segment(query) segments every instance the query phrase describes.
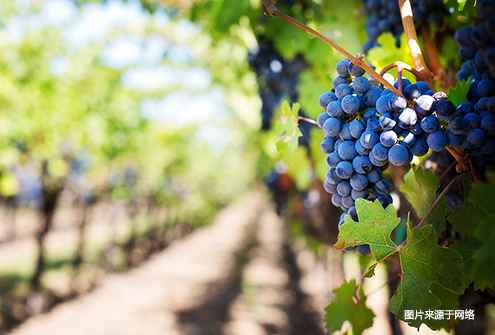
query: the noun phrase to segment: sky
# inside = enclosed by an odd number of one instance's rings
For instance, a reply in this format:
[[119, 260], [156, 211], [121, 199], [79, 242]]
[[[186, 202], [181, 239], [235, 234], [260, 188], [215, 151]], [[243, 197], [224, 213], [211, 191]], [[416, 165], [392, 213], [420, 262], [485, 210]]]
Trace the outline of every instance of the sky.
[[[101, 58], [104, 64], [113, 68], [127, 68], [122, 77], [122, 85], [137, 90], [151, 90], [171, 85], [183, 88], [158, 100], [149, 100], [142, 103], [141, 113], [146, 118], [174, 123], [179, 126], [199, 122], [220, 121], [228, 114], [223, 102], [224, 95], [221, 88], [210, 88], [211, 78], [207, 70], [188, 65], [193, 59], [192, 51], [188, 46], [175, 44], [165, 36], [152, 35], [145, 38], [135, 35], [117, 37], [106, 46]], [[43, 0], [41, 12], [33, 17], [19, 15], [11, 18], [4, 30], [9, 39], [20, 39], [24, 36], [26, 29], [39, 29], [49, 26], [64, 26], [64, 38], [68, 49], [77, 49], [93, 42], [102, 42], [106, 40], [108, 32], [114, 28], [145, 25], [150, 18], [150, 14], [144, 10], [139, 2], [135, 1], [124, 2], [119, 0], [112, 0], [105, 3], [88, 3], [80, 13], [73, 1], [65, 0]], [[62, 76], [67, 69], [65, 56], [54, 57], [50, 65], [51, 72], [56, 76]], [[175, 30], [177, 34], [194, 35], [200, 31], [191, 22], [184, 20], [178, 23], [180, 29]], [[152, 17], [153, 23], [159, 27], [167, 27], [170, 23], [167, 13], [159, 10]], [[162, 64], [162, 59], [166, 55], [169, 65]], [[19, 1], [19, 6], [25, 6]]]

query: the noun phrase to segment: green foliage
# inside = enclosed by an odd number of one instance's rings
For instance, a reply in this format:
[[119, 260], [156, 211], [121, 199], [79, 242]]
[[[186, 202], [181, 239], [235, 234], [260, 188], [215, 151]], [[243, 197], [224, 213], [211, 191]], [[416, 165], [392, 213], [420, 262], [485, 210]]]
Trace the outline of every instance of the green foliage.
[[281, 107], [279, 119], [276, 126], [276, 130], [279, 135], [279, 138], [276, 144], [277, 146], [277, 150], [281, 153], [283, 158], [287, 160], [293, 155], [298, 146], [298, 138], [302, 136], [302, 134], [299, 129], [298, 123], [299, 121], [298, 116], [298, 112], [300, 108], [300, 104], [294, 103], [291, 108], [286, 100], [285, 100]]
[[[371, 49], [365, 59], [366, 61], [370, 62], [379, 70], [396, 61], [401, 61], [408, 64], [412, 64], [412, 60], [409, 51], [408, 45], [404, 34], [402, 34], [400, 48], [396, 48], [396, 39], [389, 33], [381, 35], [378, 39], [380, 46]], [[403, 71], [402, 76], [407, 78], [413, 80], [414, 76], [407, 71]], [[387, 72], [397, 78], [397, 70], [395, 69]]]
[[457, 107], [460, 103], [467, 102], [467, 94], [469, 90], [469, 87], [471, 83], [471, 78], [468, 79], [470, 80], [459, 82], [457, 83], [455, 88], [450, 88], [448, 95], [448, 99], [454, 103]]
[[[462, 259], [461, 255], [455, 251], [438, 245], [438, 237], [432, 225], [426, 225], [421, 228], [408, 229], [406, 246], [401, 248], [399, 253], [401, 269], [401, 283], [390, 303], [389, 309], [401, 320], [405, 320], [404, 315], [405, 310], [425, 311], [438, 309], [441, 304], [441, 300], [430, 292], [430, 285], [434, 282], [455, 294], [461, 294], [464, 290], [463, 279], [459, 276]], [[412, 320], [411, 325], [418, 328], [423, 323], [435, 330], [443, 326], [438, 320], [418, 320]]]
[[[476, 276], [474, 269], [479, 269], [482, 265], [474, 258], [475, 254], [482, 244], [476, 233], [479, 227], [491, 214], [483, 208], [468, 206], [463, 206], [452, 212], [448, 219], [458, 233], [467, 238], [467, 242], [461, 241], [456, 241], [448, 247], [457, 251], [462, 255], [463, 259], [461, 268], [463, 272], [465, 287], [472, 283], [475, 289], [484, 289], [493, 282], [495, 276], [486, 277], [483, 272], [481, 276]], [[486, 271], [490, 272], [493, 267], [484, 267], [482, 272]]]
[[369, 244], [376, 261], [368, 270], [365, 276], [370, 277], [374, 274], [374, 268], [387, 257], [394, 254], [397, 250], [397, 246], [392, 240], [390, 236], [392, 231], [400, 222], [394, 207], [390, 205], [384, 210], [378, 200], [374, 202], [370, 202], [363, 199], [356, 199], [356, 208], [359, 219], [359, 222], [354, 222], [350, 216], [346, 215], [345, 222], [341, 227], [338, 240], [335, 246], [338, 250], [343, 249], [348, 246], [354, 246], [362, 244]]
[[[416, 211], [419, 218], [422, 218], [435, 201], [436, 199], [436, 193], [440, 186], [440, 183], [432, 171], [423, 170], [420, 166], [416, 170], [412, 168], [409, 171], [404, 177], [405, 184], [401, 186], [401, 191], [406, 194], [406, 198], [411, 204]], [[427, 220], [426, 223], [434, 226], [438, 234], [445, 229], [445, 217], [448, 213], [448, 209], [443, 198], [435, 208]]]
[[[405, 246], [397, 246], [389, 236], [400, 221], [392, 204], [384, 210], [378, 201], [370, 202], [360, 198], [356, 203], [357, 214], [361, 221], [355, 223], [350, 217], [346, 217], [346, 222], [341, 228], [336, 246], [339, 249], [364, 243], [369, 244], [376, 263], [371, 266], [364, 276], [371, 276], [377, 264], [393, 254], [398, 253], [401, 269], [401, 283], [390, 303], [390, 309], [399, 319], [404, 320], [404, 310], [435, 310], [441, 305], [441, 301], [430, 292], [430, 285], [434, 282], [440, 285], [445, 289], [455, 294], [461, 294], [464, 289], [463, 281], [460, 275], [462, 258], [458, 252], [438, 245], [438, 235], [432, 225], [426, 225], [421, 228], [413, 228], [409, 226], [407, 230], [407, 242]], [[413, 320], [412, 325], [418, 328], [423, 322], [433, 329], [438, 329], [444, 325], [435, 320]]]
[[493, 195], [495, 188], [495, 173], [491, 172], [488, 172], [487, 175], [488, 182], [484, 184], [479, 184], [473, 185], [472, 189], [468, 197], [468, 203], [485, 208], [487, 210], [491, 213], [495, 213], [495, 203]]
[[494, 226], [495, 218], [495, 200], [493, 196], [493, 191], [495, 188], [495, 173], [487, 173], [488, 184], [474, 184], [468, 196], [468, 203], [472, 205], [463, 206], [452, 212], [448, 219], [456, 231], [467, 238], [467, 242], [457, 241], [450, 247], [461, 253], [463, 257], [463, 268], [465, 285], [467, 286], [472, 282], [474, 288], [484, 290], [487, 286], [491, 287], [495, 285], [495, 270], [493, 267], [495, 260], [495, 254], [493, 250], [493, 246], [495, 242], [495, 230]]
[[331, 332], [341, 329], [344, 322], [349, 321], [352, 330], [352, 334], [358, 335], [362, 334], [365, 329], [371, 327], [375, 316], [372, 310], [366, 306], [366, 298], [362, 286], [357, 286], [355, 279], [353, 279], [349, 282], [345, 282], [338, 288], [334, 289], [335, 300], [325, 308], [326, 313], [325, 318], [326, 323]]

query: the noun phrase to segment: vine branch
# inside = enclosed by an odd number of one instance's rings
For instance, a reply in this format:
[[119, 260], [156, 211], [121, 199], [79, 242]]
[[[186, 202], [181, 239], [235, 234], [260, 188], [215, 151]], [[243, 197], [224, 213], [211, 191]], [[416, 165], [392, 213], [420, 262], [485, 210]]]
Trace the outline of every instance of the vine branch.
[[336, 50], [346, 57], [355, 65], [362, 68], [383, 85], [397, 95], [403, 95], [373, 69], [367, 64], [362, 60], [362, 56], [360, 57], [356, 57], [352, 55], [344, 49], [337, 44], [318, 32], [303, 23], [280, 11], [272, 4], [267, 1], [269, 0], [262, 0], [267, 10], [264, 14], [268, 16], [277, 16], [297, 26], [318, 38], [329, 45]]
[[[427, 212], [415, 228], [421, 228], [425, 223], [428, 218], [432, 213], [441, 200], [450, 189], [459, 182], [468, 177], [471, 175], [471, 172], [468, 172], [458, 176], [451, 181], [439, 195], [435, 201], [430, 207]], [[407, 237], [400, 245], [399, 247], [404, 247], [407, 243]]]
[[433, 91], [437, 91], [433, 82], [433, 78], [431, 73], [427, 66], [422, 54], [417, 35], [416, 30], [413, 19], [413, 15], [410, 0], [398, 0], [404, 30], [408, 44], [413, 63], [415, 69], [419, 72], [420, 76], [417, 76], [417, 79], [421, 79], [427, 83]]
[[416, 227], [421, 228], [424, 224], [433, 211], [448, 191], [456, 184], [462, 180], [470, 176], [472, 172], [468, 172], [458, 176], [451, 181], [440, 194], [435, 201], [428, 210], [427, 212], [421, 220]]
[[314, 120], [313, 119], [301, 116], [298, 116], [299, 121], [300, 120], [305, 121], [311, 124], [318, 125], [318, 123]]

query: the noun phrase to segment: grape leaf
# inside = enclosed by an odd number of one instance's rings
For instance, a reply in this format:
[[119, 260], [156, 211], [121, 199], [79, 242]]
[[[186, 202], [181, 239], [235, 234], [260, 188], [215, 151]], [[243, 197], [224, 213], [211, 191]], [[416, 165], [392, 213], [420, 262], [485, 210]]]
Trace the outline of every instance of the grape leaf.
[[483, 285], [492, 287], [495, 283], [495, 267], [492, 266], [495, 264], [495, 253], [493, 248], [495, 241], [495, 231], [494, 227], [495, 219], [495, 214], [493, 213], [481, 220], [475, 234], [477, 238], [481, 243], [479, 247], [474, 254], [474, 258], [475, 264], [473, 268], [473, 276], [475, 279], [475, 283], [482, 283]]
[[487, 177], [488, 183], [484, 184], [478, 184], [474, 185], [468, 197], [468, 203], [487, 209], [491, 213], [495, 213], [495, 201], [494, 197], [495, 183], [495, 173], [487, 173]]
[[401, 283], [390, 302], [389, 310], [400, 319], [409, 322], [413, 326], [419, 328], [422, 323], [435, 330], [442, 326], [438, 320], [405, 320], [404, 310], [422, 311], [438, 309], [441, 304], [441, 300], [430, 292], [430, 284], [434, 282], [455, 294], [461, 294], [464, 290], [460, 266], [462, 261], [461, 255], [455, 251], [438, 245], [438, 238], [433, 226], [426, 225], [420, 228], [409, 229], [407, 233], [407, 244], [401, 248], [399, 253], [401, 268]]
[[[433, 282], [430, 286], [430, 292], [435, 296], [440, 299], [441, 303], [438, 309], [441, 310], [450, 310], [452, 311], [459, 310], [459, 295], [447, 290], [437, 283]], [[451, 328], [455, 327], [456, 320], [454, 316], [449, 319], [447, 317], [443, 320], [439, 320], [439, 329], [442, 328], [449, 332]]]
[[451, 101], [457, 106], [462, 103], [467, 101], [467, 94], [469, 90], [469, 87], [471, 83], [471, 78], [467, 81], [463, 80], [465, 81], [459, 82], [457, 83], [455, 88], [449, 88], [448, 99]]
[[370, 278], [373, 274], [373, 271], [377, 264], [397, 251], [397, 246], [392, 240], [390, 235], [393, 230], [400, 222], [395, 209], [391, 204], [384, 210], [379, 201], [371, 202], [361, 199], [357, 199], [355, 204], [359, 220], [359, 222], [354, 222], [350, 216], [346, 215], [345, 222], [341, 227], [338, 241], [334, 246], [338, 251], [348, 246], [353, 246], [363, 244], [369, 244], [373, 255], [376, 261], [368, 270], [365, 276]]
[[341, 329], [344, 322], [348, 320], [352, 328], [352, 333], [356, 335], [362, 334], [365, 329], [372, 326], [375, 315], [372, 310], [367, 307], [365, 303], [366, 301], [362, 286], [358, 288], [358, 287], [354, 278], [349, 282], [344, 282], [340, 287], [335, 289], [334, 292], [336, 299], [325, 308], [326, 313], [325, 318], [326, 323], [331, 332]]
[[[415, 171], [412, 167], [404, 177], [405, 184], [400, 187], [401, 191], [406, 194], [406, 199], [409, 201], [416, 211], [419, 218], [422, 218], [427, 212], [436, 199], [436, 193], [441, 184], [433, 172], [424, 170], [419, 166]], [[438, 204], [426, 221], [427, 224], [431, 224], [435, 227], [437, 234], [445, 230], [445, 217], [449, 212], [444, 200], [442, 199]]]
[[[390, 235], [400, 221], [392, 204], [384, 209], [378, 201], [370, 202], [363, 199], [357, 199], [356, 206], [359, 222], [354, 222], [348, 215], [339, 233], [339, 239], [335, 245], [335, 249], [342, 249], [348, 246], [357, 245], [366, 243], [370, 245], [372, 254], [376, 261], [363, 276], [371, 276], [376, 265], [387, 257], [398, 252], [401, 266], [401, 284], [390, 303], [390, 309], [399, 319], [404, 320], [404, 310], [436, 310], [441, 304], [441, 299], [430, 292], [430, 285], [435, 282], [445, 289], [455, 294], [461, 294], [464, 289], [461, 267], [462, 257], [457, 251], [438, 246], [438, 236], [435, 229], [432, 225], [426, 225], [421, 228], [413, 228], [410, 223], [407, 228], [407, 244], [400, 248], [391, 240]], [[447, 325], [437, 320], [418, 320], [412, 320], [412, 326], [419, 327], [423, 322], [433, 329], [438, 329]]]
[[474, 269], [480, 266], [475, 258], [475, 253], [480, 247], [482, 243], [475, 234], [481, 222], [491, 214], [483, 208], [477, 208], [470, 206], [463, 206], [453, 211], [448, 219], [458, 233], [467, 238], [468, 242], [460, 241], [456, 241], [448, 247], [455, 250], [461, 254], [463, 258], [461, 265], [461, 268], [464, 274], [464, 281], [465, 287], [468, 287], [470, 283], [473, 283], [474, 288], [484, 290], [493, 280], [494, 276], [487, 277], [486, 279], [484, 274], [478, 276]]
[[281, 114], [279, 122], [277, 124], [277, 131], [280, 136], [276, 144], [278, 151], [282, 153], [283, 158], [286, 159], [290, 158], [298, 146], [298, 137], [303, 136], [298, 126], [298, 112], [301, 106], [297, 103], [292, 104], [294, 105], [290, 109], [289, 103], [285, 100], [281, 108]]

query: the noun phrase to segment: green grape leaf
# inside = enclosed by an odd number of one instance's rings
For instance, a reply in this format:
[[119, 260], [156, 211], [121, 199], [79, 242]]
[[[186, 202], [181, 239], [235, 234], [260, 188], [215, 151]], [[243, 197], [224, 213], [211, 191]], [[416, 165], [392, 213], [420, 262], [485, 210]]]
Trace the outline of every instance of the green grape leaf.
[[479, 248], [474, 252], [474, 257], [475, 264], [473, 268], [473, 276], [480, 289], [483, 285], [491, 287], [495, 285], [495, 267], [492, 266], [495, 264], [495, 253], [493, 248], [495, 241], [495, 213], [493, 213], [488, 216], [484, 217], [479, 224], [479, 226], [475, 233], [476, 238], [481, 242]]
[[460, 103], [467, 102], [467, 94], [469, 90], [469, 87], [471, 83], [471, 78], [467, 81], [463, 80], [465, 81], [459, 82], [457, 83], [455, 88], [450, 88], [448, 94], [448, 99], [454, 103], [457, 107]]
[[467, 197], [469, 203], [476, 204], [476, 206], [466, 205], [453, 211], [448, 220], [459, 234], [467, 238], [467, 242], [461, 241], [456, 241], [448, 247], [459, 252], [463, 257], [462, 269], [465, 275], [464, 279], [465, 287], [472, 283], [474, 288], [484, 290], [487, 286], [491, 286], [495, 284], [495, 271], [489, 262], [495, 262], [495, 254], [492, 247], [495, 242], [495, 229], [492, 228], [495, 221], [494, 215], [489, 212], [494, 210], [495, 202], [492, 194], [495, 187], [495, 175], [489, 173], [487, 176], [489, 184], [477, 184], [473, 185]]
[[370, 266], [365, 276], [370, 277], [373, 275], [373, 271], [377, 264], [397, 251], [397, 246], [392, 240], [390, 236], [392, 231], [400, 222], [400, 218], [397, 218], [397, 214], [395, 208], [391, 205], [384, 209], [379, 201], [371, 202], [361, 199], [357, 199], [355, 204], [357, 212], [359, 218], [359, 222], [354, 222], [347, 214], [345, 218], [345, 222], [341, 227], [338, 240], [334, 247], [338, 250], [344, 249], [345, 247], [363, 244], [369, 244], [376, 263]]
[[436, 330], [443, 326], [438, 320], [428, 319], [405, 319], [405, 310], [419, 311], [436, 310], [441, 304], [441, 299], [430, 292], [430, 285], [434, 282], [440, 285], [445, 289], [459, 295], [464, 291], [461, 268], [462, 257], [458, 252], [438, 245], [438, 237], [433, 226], [426, 225], [420, 228], [414, 228], [407, 231], [407, 244], [401, 248], [399, 255], [401, 267], [401, 283], [390, 302], [389, 310], [400, 319], [405, 321], [418, 328], [424, 323], [432, 329]]
[[[443, 311], [448, 310], [452, 311], [459, 310], [459, 306], [458, 295], [444, 288], [437, 283], [433, 282], [430, 287], [430, 292], [435, 296], [440, 299], [441, 303], [438, 309]], [[454, 316], [448, 318], [446, 317], [438, 322], [439, 329], [443, 328], [448, 332], [455, 326], [456, 320]]]
[[362, 334], [364, 330], [372, 326], [375, 315], [372, 310], [367, 307], [364, 292], [362, 286], [359, 289], [354, 278], [349, 282], [344, 282], [340, 287], [335, 289], [334, 292], [336, 299], [325, 308], [326, 313], [325, 317], [325, 321], [331, 333], [332, 332], [341, 329], [344, 322], [349, 321], [353, 334], [358, 335]]
[[294, 103], [291, 109], [288, 102], [284, 101], [281, 108], [281, 113], [279, 121], [277, 124], [277, 132], [280, 136], [276, 144], [278, 152], [281, 152], [284, 159], [289, 159], [297, 148], [298, 146], [298, 137], [301, 137], [302, 135], [298, 125], [298, 112], [301, 106], [297, 103]]
[[[405, 184], [400, 187], [401, 191], [406, 194], [406, 198], [414, 208], [419, 218], [423, 218], [436, 199], [436, 193], [441, 184], [433, 172], [424, 170], [419, 166], [415, 171], [412, 167], [404, 177]], [[445, 217], [449, 212], [444, 200], [442, 199], [435, 208], [426, 221], [427, 224], [431, 224], [435, 227], [437, 234], [445, 230]]]
[[487, 173], [487, 177], [488, 183], [484, 184], [478, 184], [474, 185], [468, 197], [468, 203], [487, 209], [491, 213], [495, 213], [495, 200], [494, 196], [495, 184], [495, 173]]

